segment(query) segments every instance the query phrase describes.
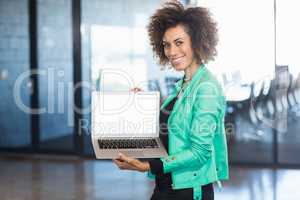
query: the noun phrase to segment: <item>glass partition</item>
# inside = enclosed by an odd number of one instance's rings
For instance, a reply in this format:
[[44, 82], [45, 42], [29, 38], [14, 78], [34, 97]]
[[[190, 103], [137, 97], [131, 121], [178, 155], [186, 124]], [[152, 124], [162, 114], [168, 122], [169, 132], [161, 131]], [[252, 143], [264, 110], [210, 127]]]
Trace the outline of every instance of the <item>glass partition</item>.
[[[283, 108], [286, 108], [286, 112], [284, 112], [279, 124], [283, 125], [284, 129], [278, 132], [278, 162], [284, 164], [300, 164], [300, 158], [297, 153], [300, 152], [300, 135], [299, 133], [300, 125], [300, 60], [298, 54], [300, 50], [300, 41], [299, 37], [300, 33], [300, 28], [296, 24], [300, 16], [298, 9], [297, 2], [289, 0], [277, 0], [276, 4], [276, 64], [278, 65], [279, 77], [282, 77], [283, 84], [278, 92], [282, 93], [281, 97], [282, 99]], [[279, 70], [285, 65], [285, 71]]]
[[71, 0], [38, 0], [37, 3], [38, 14], [37, 18], [38, 52], [39, 76], [39, 84], [38, 88], [39, 92], [39, 98], [40, 108], [43, 109], [39, 116], [40, 126], [40, 142], [39, 146], [41, 150], [56, 151], [69, 152], [74, 150], [74, 141], [73, 130], [74, 126], [73, 121], [73, 74], [72, 41], [72, 27]]
[[0, 3], [0, 89], [1, 93], [0, 98], [0, 148], [18, 149], [31, 148], [30, 118], [30, 107], [31, 83], [29, 77], [29, 72], [30, 68], [29, 61], [29, 52], [28, 7], [28, 1], [10, 0], [1, 0]]
[[275, 60], [274, 17], [274, 0], [268, 0], [264, 1], [254, 0], [243, 1], [235, 0], [222, 1], [208, 0], [198, 0], [197, 5], [209, 8], [215, 18], [218, 25], [219, 33], [218, 55], [215, 61], [210, 63], [208, 66], [219, 78], [223, 85], [228, 104], [228, 114], [226, 117], [226, 128], [229, 140], [229, 154], [231, 162], [258, 163], [273, 163], [273, 123], [265, 123], [273, 120], [273, 115], [270, 119], [266, 112], [262, 92], [265, 85], [273, 79], [274, 75]]

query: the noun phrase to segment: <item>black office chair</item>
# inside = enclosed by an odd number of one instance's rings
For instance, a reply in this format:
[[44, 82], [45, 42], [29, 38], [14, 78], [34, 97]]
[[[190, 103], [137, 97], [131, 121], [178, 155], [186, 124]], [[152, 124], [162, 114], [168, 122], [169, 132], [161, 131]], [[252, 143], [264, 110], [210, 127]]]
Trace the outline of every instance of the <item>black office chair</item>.
[[262, 129], [260, 127], [260, 123], [257, 117], [256, 110], [254, 109], [256, 100], [261, 92], [262, 90], [262, 84], [260, 83], [256, 83], [252, 82], [250, 88], [251, 88], [250, 93], [250, 98], [245, 101], [243, 101], [243, 106], [237, 109], [239, 113], [238, 112], [238, 117], [240, 117], [242, 121], [245, 121], [239, 125], [243, 125], [243, 128], [240, 129], [237, 134], [240, 139], [246, 141], [259, 141], [261, 140], [264, 133]]
[[288, 98], [291, 105], [290, 113], [294, 120], [295, 120], [300, 117], [300, 72], [295, 80], [294, 78], [292, 82], [292, 83], [288, 96], [290, 98]]
[[263, 80], [262, 88], [259, 95], [256, 100], [254, 106], [255, 112], [257, 117], [260, 122], [263, 122], [266, 116], [268, 111], [266, 106], [271, 85], [271, 79], [267, 78]]
[[268, 79], [264, 81], [264, 84], [263, 89], [259, 96], [255, 106], [257, 117], [261, 125], [262, 124], [266, 125], [269, 127], [273, 127], [273, 122], [276, 112], [276, 97], [275, 99], [276, 93], [276, 86], [275, 82], [277, 82], [273, 79], [271, 80], [269, 79]]
[[251, 123], [255, 126], [258, 126], [260, 122], [258, 111], [258, 105], [261, 101], [261, 98], [260, 98], [262, 95], [264, 87], [264, 81], [256, 81], [258, 82], [253, 82], [252, 87], [251, 96], [251, 100], [249, 108], [249, 115]]
[[293, 93], [295, 89], [296, 84], [296, 80], [291, 74], [290, 77], [290, 82], [289, 87], [287, 93], [287, 101], [288, 99], [289, 109], [291, 110], [295, 107], [297, 102], [296, 101], [295, 96], [294, 98], [294, 93]]
[[296, 80], [295, 78], [295, 84], [293, 94], [297, 104], [300, 105], [300, 71], [298, 75]]

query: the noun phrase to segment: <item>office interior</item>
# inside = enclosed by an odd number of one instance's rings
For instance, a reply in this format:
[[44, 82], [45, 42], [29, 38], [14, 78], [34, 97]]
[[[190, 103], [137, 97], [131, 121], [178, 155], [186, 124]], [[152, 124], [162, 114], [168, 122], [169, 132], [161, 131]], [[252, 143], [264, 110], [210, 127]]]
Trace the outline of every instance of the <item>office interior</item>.
[[[154, 187], [154, 182], [147, 178], [145, 173], [119, 170], [110, 160], [96, 160], [91, 143], [91, 92], [102, 90], [124, 91], [133, 87], [139, 87], [146, 91], [159, 91], [163, 100], [174, 88], [174, 83], [184, 75], [171, 69], [162, 70], [152, 52], [149, 42], [146, 27], [150, 16], [164, 1], [158, 0], [0, 0], [0, 182], [0, 194], [2, 200], [29, 199], [35, 200], [58, 199], [145, 200], [150, 198]], [[206, 65], [213, 72], [223, 87], [227, 102], [225, 122], [230, 168], [230, 179], [222, 183], [222, 189], [215, 185], [215, 199], [232, 200], [296, 200], [300, 198], [300, 192], [297, 187], [300, 177], [300, 62], [298, 54], [300, 50], [300, 30], [297, 24], [300, 16], [296, 0], [229, 0], [225, 1], [209, 0], [181, 0], [184, 5], [209, 7], [218, 24], [219, 36], [218, 54], [215, 60]], [[108, 73], [105, 85], [101, 84], [100, 73]], [[122, 71], [126, 76], [121, 77], [118, 71]], [[126, 82], [125, 78], [130, 76], [130, 83]]]

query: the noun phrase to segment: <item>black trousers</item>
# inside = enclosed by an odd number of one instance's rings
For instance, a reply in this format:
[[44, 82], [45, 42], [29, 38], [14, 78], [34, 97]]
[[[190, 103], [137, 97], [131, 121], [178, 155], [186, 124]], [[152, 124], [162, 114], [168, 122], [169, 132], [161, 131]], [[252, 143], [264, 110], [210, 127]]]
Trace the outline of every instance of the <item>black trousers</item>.
[[[162, 189], [157, 187], [156, 186], [152, 195], [151, 200], [193, 200], [193, 190], [192, 188], [182, 189], [175, 189], [177, 190], [169, 189]], [[213, 184], [209, 184], [202, 186], [202, 200], [214, 200], [214, 195]]]

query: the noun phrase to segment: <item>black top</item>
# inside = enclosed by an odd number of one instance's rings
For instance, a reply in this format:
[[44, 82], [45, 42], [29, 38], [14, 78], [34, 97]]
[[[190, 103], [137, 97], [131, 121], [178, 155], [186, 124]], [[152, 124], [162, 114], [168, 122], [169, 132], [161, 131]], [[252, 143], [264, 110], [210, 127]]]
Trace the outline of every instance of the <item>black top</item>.
[[[155, 181], [158, 188], [165, 189], [171, 189], [172, 187], [171, 173], [168, 173], [164, 174], [163, 171], [163, 165], [162, 161], [158, 158], [149, 161], [151, 173], [156, 175]], [[160, 111], [160, 116], [159, 120], [160, 126], [160, 138], [162, 142], [168, 153], [168, 129], [167, 125], [168, 119], [175, 103], [177, 99], [177, 97], [175, 97], [165, 108]]]

